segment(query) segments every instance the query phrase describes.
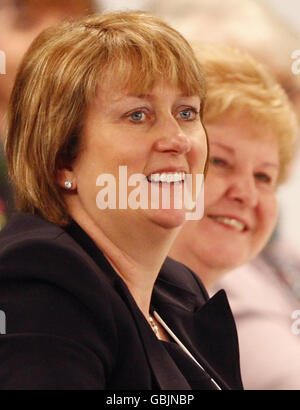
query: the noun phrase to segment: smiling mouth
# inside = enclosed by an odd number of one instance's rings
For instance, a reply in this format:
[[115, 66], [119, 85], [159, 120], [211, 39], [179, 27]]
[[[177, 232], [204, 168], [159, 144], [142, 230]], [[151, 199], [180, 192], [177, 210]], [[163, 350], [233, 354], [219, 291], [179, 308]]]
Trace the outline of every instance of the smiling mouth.
[[234, 229], [239, 232], [244, 232], [247, 230], [247, 226], [242, 222], [239, 220], [235, 218], [225, 217], [222, 216], [206, 215], [210, 218], [219, 223], [227, 226]]
[[180, 183], [184, 181], [185, 179], [185, 172], [167, 172], [169, 173], [163, 172], [165, 173], [157, 173], [151, 174], [147, 176], [147, 180], [150, 182], [159, 183]]

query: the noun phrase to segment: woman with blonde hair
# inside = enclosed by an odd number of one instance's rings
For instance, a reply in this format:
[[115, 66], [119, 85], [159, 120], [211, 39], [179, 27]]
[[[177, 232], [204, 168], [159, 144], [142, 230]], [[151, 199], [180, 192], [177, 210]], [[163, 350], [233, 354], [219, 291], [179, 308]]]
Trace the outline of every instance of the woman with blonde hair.
[[[136, 199], [147, 193], [151, 199], [166, 192], [174, 200], [177, 188], [185, 186], [185, 175], [195, 177], [204, 173], [207, 154], [206, 134], [201, 121], [205, 90], [202, 72], [191, 48], [181, 35], [157, 18], [140, 12], [122, 12], [105, 14], [58, 25], [43, 32], [30, 47], [20, 67], [11, 99], [6, 153], [20, 213], [16, 215], [0, 234], [0, 306], [6, 317], [6, 333], [0, 337], [0, 387], [5, 388], [177, 389], [241, 389], [236, 329], [223, 291], [209, 301], [203, 285], [189, 269], [169, 259], [165, 261], [168, 252], [187, 215], [186, 207], [150, 207], [150, 199], [142, 204]], [[137, 192], [137, 180], [146, 189]], [[195, 204], [195, 188], [192, 184], [191, 194]], [[128, 203], [136, 198], [135, 206]]]
[[272, 233], [277, 219], [276, 189], [286, 179], [289, 166], [295, 152], [297, 133], [298, 129], [296, 116], [286, 94], [267, 69], [247, 54], [226, 46], [205, 45], [196, 47], [196, 54], [206, 75], [207, 81], [207, 96], [204, 113], [204, 121], [210, 141], [209, 169], [205, 185], [205, 216], [197, 222], [187, 221], [174, 243], [170, 256], [184, 263], [195, 271], [209, 288], [227, 271], [247, 262], [256, 256], [266, 244]]
[[276, 274], [263, 264], [257, 264], [256, 273], [250, 267], [232, 272], [218, 283], [224, 274], [254, 259], [268, 242], [277, 222], [277, 188], [286, 180], [291, 161], [296, 151], [298, 128], [297, 119], [286, 93], [264, 66], [245, 53], [225, 46], [205, 45], [197, 47], [196, 53], [207, 78], [207, 96], [204, 114], [204, 121], [210, 140], [209, 168], [205, 185], [205, 215], [201, 221], [187, 221], [172, 247], [170, 256], [194, 270], [211, 292], [224, 287], [230, 294], [230, 302], [237, 322], [241, 353], [241, 369], [245, 387], [262, 389], [299, 387], [297, 367], [291, 359], [299, 349], [299, 345], [289, 327], [290, 316], [293, 311], [291, 298], [281, 283], [277, 281]]

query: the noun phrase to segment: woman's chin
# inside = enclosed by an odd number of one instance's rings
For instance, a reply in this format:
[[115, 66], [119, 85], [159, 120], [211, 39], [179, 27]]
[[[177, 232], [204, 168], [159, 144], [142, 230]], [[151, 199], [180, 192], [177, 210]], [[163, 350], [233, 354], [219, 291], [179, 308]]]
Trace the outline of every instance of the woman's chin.
[[215, 266], [215, 268], [221, 271], [228, 272], [236, 268], [249, 262], [250, 258], [248, 252], [242, 248], [237, 248], [235, 252], [231, 249], [228, 249], [228, 253], [226, 253], [226, 246], [225, 249], [219, 250], [219, 254], [215, 253], [211, 258]]
[[181, 209], [180, 210], [170, 209], [160, 209], [156, 210], [150, 209], [152, 210], [147, 210], [148, 218], [154, 223], [164, 228], [169, 229], [181, 227], [184, 223], [186, 219], [186, 211]]

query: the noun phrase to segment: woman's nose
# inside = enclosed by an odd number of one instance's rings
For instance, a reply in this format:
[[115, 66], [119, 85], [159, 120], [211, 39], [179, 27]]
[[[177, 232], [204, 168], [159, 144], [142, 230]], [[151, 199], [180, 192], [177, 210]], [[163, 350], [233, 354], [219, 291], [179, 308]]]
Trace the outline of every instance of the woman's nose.
[[255, 207], [258, 202], [258, 192], [253, 175], [236, 175], [232, 180], [228, 189], [227, 194], [228, 198], [237, 202], [241, 204], [246, 205], [250, 207]]
[[156, 129], [158, 137], [155, 142], [155, 150], [162, 152], [168, 152], [172, 153], [176, 155], [185, 154], [191, 150], [192, 146], [191, 138], [185, 134], [175, 119], [170, 120], [165, 122], [161, 127]]

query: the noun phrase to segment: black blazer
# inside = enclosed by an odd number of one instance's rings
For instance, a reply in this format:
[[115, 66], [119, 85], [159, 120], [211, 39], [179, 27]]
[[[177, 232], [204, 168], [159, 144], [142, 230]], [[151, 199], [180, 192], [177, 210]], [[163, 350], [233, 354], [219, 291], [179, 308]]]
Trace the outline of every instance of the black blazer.
[[[186, 378], [161, 341], [157, 339], [124, 283], [89, 237], [74, 223], [66, 230], [39, 217], [21, 213], [15, 215], [10, 222], [0, 233], [0, 309], [6, 314], [6, 334], [0, 335], [0, 389], [44, 388], [113, 389], [191, 389], [193, 384]], [[189, 269], [168, 258], [157, 279], [153, 293], [152, 306], [195, 357], [222, 388], [241, 389], [237, 335], [231, 311], [224, 290], [209, 300], [201, 282]], [[205, 373], [198, 378], [198, 388], [210, 388]]]

